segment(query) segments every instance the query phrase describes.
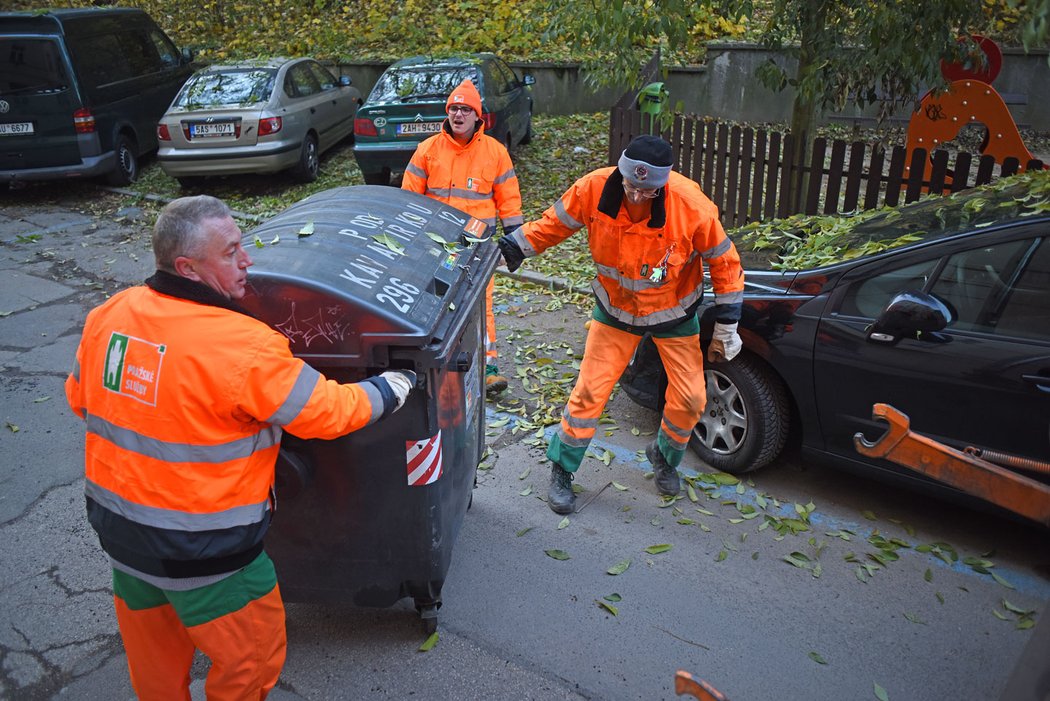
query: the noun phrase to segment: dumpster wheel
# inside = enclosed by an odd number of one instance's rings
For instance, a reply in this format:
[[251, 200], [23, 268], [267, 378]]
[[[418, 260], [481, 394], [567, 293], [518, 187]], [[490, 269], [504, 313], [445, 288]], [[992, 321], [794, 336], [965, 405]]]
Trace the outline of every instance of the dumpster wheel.
[[414, 606], [420, 615], [424, 633], [428, 636], [436, 632], [438, 623], [438, 616], [437, 612], [441, 602], [427, 604], [423, 604], [417, 599]]

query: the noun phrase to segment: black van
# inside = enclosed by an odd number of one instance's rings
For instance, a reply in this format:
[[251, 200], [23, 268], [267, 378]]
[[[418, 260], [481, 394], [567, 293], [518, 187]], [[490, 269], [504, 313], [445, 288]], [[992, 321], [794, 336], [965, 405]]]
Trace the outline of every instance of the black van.
[[45, 180], [104, 175], [113, 184], [126, 184], [138, 177], [138, 157], [156, 148], [156, 124], [191, 72], [192, 52], [179, 49], [144, 11], [128, 8], [94, 8], [0, 13], [0, 184], [20, 180]]

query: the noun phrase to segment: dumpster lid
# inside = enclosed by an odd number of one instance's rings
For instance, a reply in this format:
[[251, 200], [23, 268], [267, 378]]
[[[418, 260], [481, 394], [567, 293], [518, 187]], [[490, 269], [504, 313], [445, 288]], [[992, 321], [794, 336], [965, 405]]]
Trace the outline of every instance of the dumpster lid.
[[489, 271], [479, 257], [480, 248], [495, 246], [482, 240], [487, 228], [484, 222], [425, 196], [385, 186], [350, 186], [331, 189], [306, 198], [246, 233], [245, 246], [253, 259], [244, 306], [289, 338], [295, 355], [371, 357], [370, 349], [378, 345], [423, 346], [439, 341], [457, 313], [456, 302], [464, 285], [485, 285]]

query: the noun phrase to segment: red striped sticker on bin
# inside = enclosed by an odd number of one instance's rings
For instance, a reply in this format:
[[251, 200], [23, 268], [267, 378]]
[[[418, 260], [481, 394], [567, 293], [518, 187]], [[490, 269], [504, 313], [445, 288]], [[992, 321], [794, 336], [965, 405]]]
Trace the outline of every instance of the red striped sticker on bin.
[[421, 486], [434, 483], [440, 478], [442, 471], [441, 430], [431, 438], [418, 441], [406, 441], [407, 480], [409, 486]]

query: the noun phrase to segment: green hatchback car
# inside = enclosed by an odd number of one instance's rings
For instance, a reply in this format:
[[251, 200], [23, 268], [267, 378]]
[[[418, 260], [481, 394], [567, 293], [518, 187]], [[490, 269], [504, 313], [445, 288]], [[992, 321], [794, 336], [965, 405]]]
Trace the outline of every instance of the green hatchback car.
[[531, 140], [533, 103], [530, 87], [536, 80], [527, 74], [520, 78], [512, 68], [494, 54], [482, 53], [454, 57], [438, 58], [419, 56], [398, 60], [382, 74], [365, 102], [359, 110], [355, 122], [355, 156], [367, 184], [389, 185], [392, 174], [403, 172], [419, 142], [439, 131], [446, 116], [445, 105], [448, 95], [465, 79], [472, 79], [481, 94], [485, 132], [511, 149], [518, 144], [526, 144]]

